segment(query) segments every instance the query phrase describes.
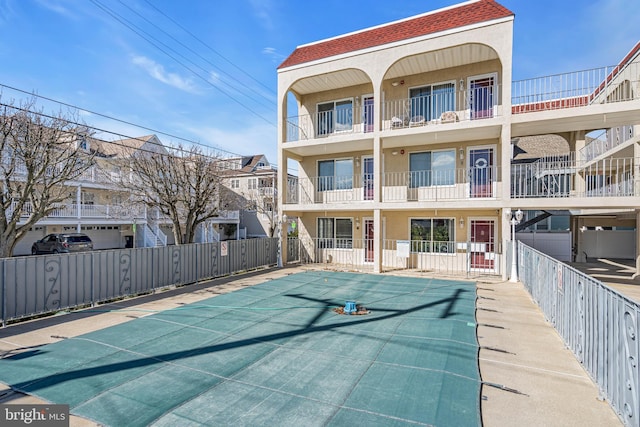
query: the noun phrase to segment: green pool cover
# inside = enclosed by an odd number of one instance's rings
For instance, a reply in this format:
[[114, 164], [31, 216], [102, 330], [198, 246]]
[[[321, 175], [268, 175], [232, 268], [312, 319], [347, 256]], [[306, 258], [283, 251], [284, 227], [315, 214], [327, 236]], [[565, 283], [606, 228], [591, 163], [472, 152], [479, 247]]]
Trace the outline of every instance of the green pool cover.
[[[480, 385], [475, 317], [476, 288], [473, 282], [316, 271], [296, 274], [189, 305], [157, 313], [0, 360], [0, 382], [53, 403], [69, 404], [72, 413], [109, 426], [186, 426], [194, 425], [298, 426], [333, 425], [402, 426], [407, 425], [480, 426]], [[369, 314], [349, 315], [336, 313], [348, 300], [365, 307]]]

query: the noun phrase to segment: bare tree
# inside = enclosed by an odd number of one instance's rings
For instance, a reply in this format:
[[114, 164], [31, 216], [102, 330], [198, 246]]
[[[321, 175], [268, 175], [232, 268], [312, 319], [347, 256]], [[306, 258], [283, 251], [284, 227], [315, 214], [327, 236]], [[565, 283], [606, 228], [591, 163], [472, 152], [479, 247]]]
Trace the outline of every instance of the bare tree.
[[176, 244], [193, 243], [197, 226], [210, 218], [218, 216], [220, 201], [220, 177], [215, 157], [204, 154], [196, 145], [190, 148], [179, 146], [171, 151], [157, 149], [154, 153], [142, 151], [131, 153], [130, 161], [133, 177], [126, 185], [135, 194], [139, 194], [142, 200], [148, 207], [155, 208], [171, 220]]
[[2, 190], [0, 194], [0, 257], [10, 257], [17, 242], [26, 235], [30, 228], [57, 208], [68, 197], [69, 191], [68, 182], [76, 178], [92, 166], [93, 154], [85, 149], [86, 130], [82, 131], [69, 114], [46, 115], [39, 111], [34, 111], [35, 99], [24, 101], [15, 106], [13, 101], [5, 104], [0, 98], [0, 178], [2, 182]]

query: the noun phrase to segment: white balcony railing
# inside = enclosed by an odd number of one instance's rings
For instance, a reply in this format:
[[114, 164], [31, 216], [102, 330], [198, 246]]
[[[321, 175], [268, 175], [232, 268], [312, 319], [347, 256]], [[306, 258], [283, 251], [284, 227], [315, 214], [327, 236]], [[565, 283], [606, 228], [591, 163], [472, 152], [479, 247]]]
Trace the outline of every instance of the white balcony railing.
[[[429, 124], [445, 124], [463, 121], [483, 119], [495, 117], [501, 113], [499, 108], [501, 89], [501, 85], [489, 85], [465, 90], [457, 90], [453, 88], [445, 92], [387, 101], [382, 104], [383, 111], [382, 130], [408, 128], [422, 126]], [[355, 107], [351, 109], [335, 110], [324, 112], [319, 112], [314, 115], [305, 115], [288, 117], [285, 124], [286, 134], [286, 142], [305, 140], [350, 133], [367, 133], [373, 131], [373, 104], [365, 107]]]
[[513, 114], [579, 107], [595, 104], [613, 103], [640, 99], [640, 93], [631, 89], [637, 87], [640, 74], [640, 64], [636, 62], [621, 66], [612, 66], [516, 81], [512, 82], [512, 110]]
[[[494, 198], [499, 197], [499, 177], [500, 167], [493, 167], [479, 167], [437, 171], [395, 172], [384, 173], [382, 179], [382, 202], [456, 200], [485, 198]], [[356, 202], [365, 202], [374, 200], [374, 188], [375, 178], [373, 174], [350, 176], [320, 177], [297, 178], [290, 181], [287, 196], [287, 203], [314, 204]]]
[[[145, 218], [145, 207], [142, 205], [132, 205], [128, 206], [122, 205], [104, 205], [67, 203], [69, 204], [58, 204], [54, 205], [54, 209], [44, 218], [49, 219], [93, 219], [116, 220], [129, 220]], [[27, 218], [31, 212], [31, 205], [27, 202], [23, 207], [20, 217]], [[11, 216], [17, 207], [17, 203], [15, 201], [7, 212], [7, 216]]]
[[635, 171], [639, 159], [629, 158], [609, 158], [596, 161], [584, 162], [568, 161], [564, 163], [560, 162], [537, 162], [529, 164], [516, 164], [511, 166], [511, 198], [601, 197], [632, 197], [637, 195], [637, 187], [636, 181], [640, 178]]
[[383, 130], [408, 128], [438, 124], [448, 124], [458, 122], [491, 118], [500, 115], [499, 105], [501, 89], [501, 85], [489, 85], [465, 90], [452, 90], [444, 92], [386, 101], [383, 106], [384, 111], [382, 126]]
[[603, 138], [600, 137], [595, 139], [580, 150], [580, 154], [581, 160], [586, 161], [592, 160], [608, 152], [630, 140], [634, 137], [634, 126], [622, 126], [614, 128], [607, 129]]
[[335, 135], [344, 134], [365, 133], [373, 131], [373, 105], [368, 105], [365, 107], [355, 106], [327, 111], [321, 111], [314, 114], [301, 115], [288, 117], [285, 122], [286, 136], [286, 142], [323, 138]]

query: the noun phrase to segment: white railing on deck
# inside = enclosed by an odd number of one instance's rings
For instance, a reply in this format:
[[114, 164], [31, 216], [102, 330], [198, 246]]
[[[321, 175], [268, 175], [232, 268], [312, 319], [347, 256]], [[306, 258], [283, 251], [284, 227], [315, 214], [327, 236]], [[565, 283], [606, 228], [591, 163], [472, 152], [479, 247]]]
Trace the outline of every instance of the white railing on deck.
[[580, 150], [580, 154], [581, 160], [586, 161], [592, 160], [625, 143], [634, 137], [634, 126], [622, 126], [619, 127], [608, 129], [604, 133], [605, 138], [601, 139], [600, 137], [593, 140]]
[[632, 63], [622, 67], [612, 66], [516, 81], [512, 82], [512, 110], [513, 114], [578, 107], [594, 104], [621, 102], [640, 98], [640, 93], [631, 89], [637, 87], [640, 71], [640, 63]]
[[600, 160], [585, 162], [538, 162], [527, 164], [515, 164], [511, 166], [511, 198], [560, 197], [629, 197], [636, 196], [636, 186], [634, 182], [640, 177], [634, 176], [638, 159], [630, 158], [608, 158]]

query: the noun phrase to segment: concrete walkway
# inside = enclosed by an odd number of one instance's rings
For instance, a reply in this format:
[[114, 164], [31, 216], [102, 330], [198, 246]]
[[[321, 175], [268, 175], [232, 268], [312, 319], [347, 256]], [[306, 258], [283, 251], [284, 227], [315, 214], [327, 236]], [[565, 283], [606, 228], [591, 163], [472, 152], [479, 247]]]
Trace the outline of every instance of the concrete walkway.
[[564, 345], [560, 337], [550, 324], [545, 321], [542, 312], [534, 303], [521, 283], [502, 282], [498, 283], [478, 283], [478, 335], [480, 346], [480, 368], [483, 381], [499, 384], [515, 390], [519, 393], [483, 386], [482, 418], [485, 426], [622, 426], [621, 422], [607, 402], [599, 400], [598, 389], [574, 356]]
[[596, 259], [586, 263], [571, 263], [570, 265], [578, 270], [599, 280], [636, 302], [640, 303], [640, 278], [632, 279], [636, 271], [635, 260], [621, 259]]
[[[515, 390], [519, 393], [484, 385], [482, 389], [482, 417], [484, 426], [621, 426], [621, 422], [607, 403], [599, 400], [597, 388], [570, 351], [565, 348], [558, 334], [545, 320], [520, 283], [499, 282], [479, 282], [477, 311], [479, 344], [484, 348], [480, 350], [480, 368], [483, 381]], [[131, 320], [145, 314], [133, 311], [79, 313], [51, 317], [10, 326], [0, 330], [0, 357], [5, 357], [59, 340], [56, 336], [75, 336]], [[98, 307], [102, 310], [134, 308], [148, 310], [163, 310], [194, 302], [304, 270], [300, 268], [287, 268], [253, 272], [171, 290]], [[0, 403], [43, 403], [33, 397], [19, 394], [0, 384]], [[95, 426], [92, 422], [72, 416], [71, 426]]]

